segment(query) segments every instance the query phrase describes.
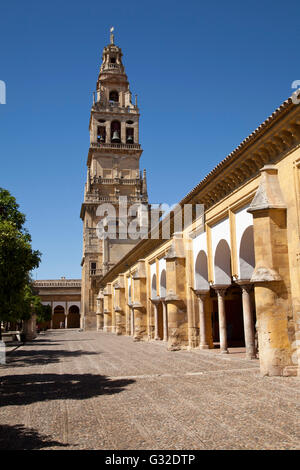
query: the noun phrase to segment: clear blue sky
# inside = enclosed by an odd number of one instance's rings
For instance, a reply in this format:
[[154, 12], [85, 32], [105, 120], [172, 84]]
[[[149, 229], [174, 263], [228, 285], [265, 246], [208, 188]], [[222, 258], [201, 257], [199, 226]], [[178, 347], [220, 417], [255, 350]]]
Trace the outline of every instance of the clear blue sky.
[[291, 83], [300, 78], [299, 52], [300, 34], [299, 21], [300, 1], [189, 1], [93, 1], [12, 1], [1, 3], [0, 32], [0, 78], [7, 84], [7, 105], [0, 105], [0, 124], [1, 186], [11, 191], [27, 216], [27, 226], [32, 236], [34, 247], [43, 253], [42, 263], [34, 278], [81, 277], [82, 223], [79, 217], [86, 171], [86, 160], [89, 142], [88, 125], [91, 102], [99, 68], [103, 46], [109, 42], [109, 27], [115, 25], [115, 41], [122, 49], [132, 92], [138, 94], [141, 113], [140, 134], [144, 152], [141, 159], [141, 168], [147, 168], [150, 202], [176, 203], [292, 93]]

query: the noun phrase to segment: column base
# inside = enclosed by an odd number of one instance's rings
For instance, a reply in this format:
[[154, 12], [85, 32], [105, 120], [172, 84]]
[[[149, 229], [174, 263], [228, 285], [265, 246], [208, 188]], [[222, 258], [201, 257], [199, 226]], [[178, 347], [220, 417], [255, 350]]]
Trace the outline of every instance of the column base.
[[229, 354], [229, 351], [227, 350], [223, 350], [222, 349], [221, 354]]
[[283, 376], [287, 377], [291, 376], [296, 377], [294, 376], [298, 376], [298, 367], [296, 366], [288, 366], [283, 369]]
[[103, 332], [107, 333], [111, 333], [112, 332], [111, 327], [112, 326], [104, 326], [103, 328]]
[[199, 349], [204, 350], [209, 349], [209, 345], [205, 344], [201, 345], [200, 343]]
[[246, 359], [248, 360], [252, 360], [257, 359], [257, 358], [256, 354], [249, 353], [247, 354], [246, 352]]

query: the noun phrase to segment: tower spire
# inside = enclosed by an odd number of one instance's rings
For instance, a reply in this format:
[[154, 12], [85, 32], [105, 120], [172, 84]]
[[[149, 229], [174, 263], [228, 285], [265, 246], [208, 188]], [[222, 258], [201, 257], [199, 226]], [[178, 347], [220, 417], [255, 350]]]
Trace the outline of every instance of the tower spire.
[[114, 44], [114, 37], [113, 30], [114, 32], [114, 27], [112, 26], [110, 29], [110, 44]]

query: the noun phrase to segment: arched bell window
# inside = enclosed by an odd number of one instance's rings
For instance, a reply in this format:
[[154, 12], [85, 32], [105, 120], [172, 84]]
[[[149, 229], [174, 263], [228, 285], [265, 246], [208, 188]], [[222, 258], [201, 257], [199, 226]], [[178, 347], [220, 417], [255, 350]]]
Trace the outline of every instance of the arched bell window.
[[105, 126], [98, 126], [97, 131], [97, 142], [100, 143], [105, 143], [106, 141], [106, 131]]
[[127, 127], [126, 130], [126, 143], [129, 144], [135, 143], [134, 142], [134, 129], [129, 127]]
[[112, 90], [111, 92], [110, 90], [109, 97], [109, 101], [115, 102], [119, 102], [119, 94], [116, 90]]
[[111, 126], [111, 142], [114, 143], [120, 143], [121, 130], [121, 126], [119, 121], [112, 121]]

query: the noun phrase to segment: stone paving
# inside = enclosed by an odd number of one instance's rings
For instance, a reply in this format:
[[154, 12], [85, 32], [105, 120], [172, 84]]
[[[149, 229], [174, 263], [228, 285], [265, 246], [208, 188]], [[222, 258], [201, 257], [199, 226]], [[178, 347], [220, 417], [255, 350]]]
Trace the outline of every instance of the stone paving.
[[0, 366], [1, 385], [0, 390], [1, 410], [0, 415], [0, 449], [180, 449], [300, 449], [300, 378], [259, 377], [258, 361], [249, 361], [236, 354], [223, 356], [211, 351], [187, 351], [167, 352], [164, 342], [134, 343], [132, 338], [97, 332], [63, 331], [55, 330], [39, 336], [36, 340], [11, 352], [6, 366]]

